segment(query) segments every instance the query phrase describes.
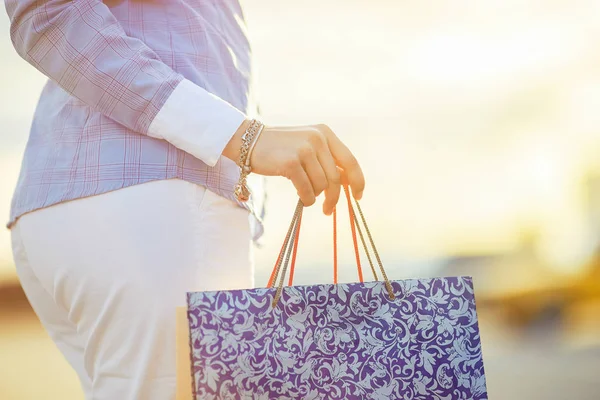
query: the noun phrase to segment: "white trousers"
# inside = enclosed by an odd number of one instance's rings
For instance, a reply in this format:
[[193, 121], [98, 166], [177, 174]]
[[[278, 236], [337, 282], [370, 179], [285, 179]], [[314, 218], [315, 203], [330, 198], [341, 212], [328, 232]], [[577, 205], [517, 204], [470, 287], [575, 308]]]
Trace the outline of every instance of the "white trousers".
[[176, 375], [175, 349], [176, 307], [185, 305], [187, 291], [248, 288], [253, 287], [249, 215], [246, 210], [200, 186], [180, 180], [165, 180], [136, 185], [109, 193], [52, 206], [23, 216], [12, 230], [13, 250], [17, 271], [24, 290], [33, 308], [52, 339], [78, 374], [87, 399], [102, 400], [169, 400], [175, 398]]

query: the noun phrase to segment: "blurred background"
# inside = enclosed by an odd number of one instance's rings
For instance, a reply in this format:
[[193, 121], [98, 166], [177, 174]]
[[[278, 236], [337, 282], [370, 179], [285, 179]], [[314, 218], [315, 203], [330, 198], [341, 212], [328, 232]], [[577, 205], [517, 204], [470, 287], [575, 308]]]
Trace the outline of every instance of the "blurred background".
[[[252, 0], [244, 4], [257, 65], [256, 84], [264, 120], [272, 124], [328, 123], [361, 160], [368, 182], [362, 205], [389, 274], [393, 279], [465, 274], [474, 276], [489, 393], [492, 399], [600, 399], [600, 94], [600, 3], [596, 0], [490, 0], [482, 2], [410, 2], [386, 0], [307, 0], [300, 2]], [[9, 230], [0, 230], [0, 399], [82, 399], [76, 377], [42, 329], [20, 289], [12, 262]], [[10, 43], [8, 17], [0, 14], [0, 212], [6, 219], [33, 111], [45, 78], [17, 56]], [[331, 221], [316, 206], [306, 211], [298, 258], [296, 283], [319, 283], [331, 281]], [[295, 206], [296, 193], [286, 180], [270, 178], [266, 232], [256, 253], [256, 285], [265, 285]], [[355, 280], [349, 232], [342, 207], [340, 234], [341, 276], [345, 282]]]

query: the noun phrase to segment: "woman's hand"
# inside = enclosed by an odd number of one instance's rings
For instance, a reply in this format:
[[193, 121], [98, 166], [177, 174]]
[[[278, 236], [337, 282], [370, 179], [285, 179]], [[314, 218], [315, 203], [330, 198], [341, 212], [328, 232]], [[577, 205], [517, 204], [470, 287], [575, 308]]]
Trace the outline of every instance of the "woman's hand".
[[[347, 179], [353, 195], [357, 199], [361, 199], [365, 184], [363, 173], [355, 157], [327, 125], [318, 125], [291, 127], [265, 127], [255, 146], [249, 162], [253, 173], [269, 176], [282, 176], [291, 180], [305, 206], [313, 205], [316, 198], [321, 192], [325, 191], [325, 201], [323, 205], [323, 212], [327, 215], [331, 214], [339, 198], [342, 178], [341, 173]], [[241, 145], [241, 136], [245, 130], [247, 123], [241, 126], [227, 146], [223, 155], [237, 162]]]

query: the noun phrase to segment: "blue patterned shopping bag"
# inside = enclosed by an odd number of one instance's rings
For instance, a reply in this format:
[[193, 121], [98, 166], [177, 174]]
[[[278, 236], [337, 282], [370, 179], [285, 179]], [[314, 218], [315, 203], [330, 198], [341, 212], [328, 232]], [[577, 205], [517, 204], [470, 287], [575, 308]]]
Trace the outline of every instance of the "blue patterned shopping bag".
[[[389, 281], [387, 277], [358, 203], [357, 208], [382, 275], [383, 281], [364, 282], [356, 283], [282, 287], [291, 255], [290, 286], [298, 240], [302, 209], [299, 203], [269, 283], [270, 288], [188, 293], [188, 304], [194, 399], [386, 399], [487, 399], [487, 394], [472, 280], [468, 277], [456, 277]], [[347, 195], [359, 272], [360, 262], [355, 229], [366, 251], [366, 241], [353, 208]], [[372, 257], [367, 255], [373, 274], [378, 279]], [[333, 270], [337, 276], [337, 261]]]

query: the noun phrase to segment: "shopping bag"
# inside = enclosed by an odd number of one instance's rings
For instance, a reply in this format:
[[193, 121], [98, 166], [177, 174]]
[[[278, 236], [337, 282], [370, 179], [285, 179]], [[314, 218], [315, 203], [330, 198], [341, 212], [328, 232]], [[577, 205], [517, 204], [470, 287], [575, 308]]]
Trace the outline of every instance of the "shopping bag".
[[[334, 241], [334, 284], [291, 286], [303, 207], [299, 202], [267, 288], [188, 293], [188, 317], [190, 333], [191, 375], [194, 399], [308, 399], [487, 399], [487, 394], [472, 280], [468, 277], [452, 277], [425, 279], [388, 280], [359, 204], [355, 202], [365, 232], [361, 229], [346, 186], [346, 193], [360, 283], [337, 284], [337, 246]], [[363, 282], [356, 230], [366, 252], [375, 281]], [[366, 235], [380, 270], [378, 276], [365, 237]], [[283, 285], [289, 264], [291, 269], [287, 288]], [[334, 212], [334, 238], [336, 229]]]

